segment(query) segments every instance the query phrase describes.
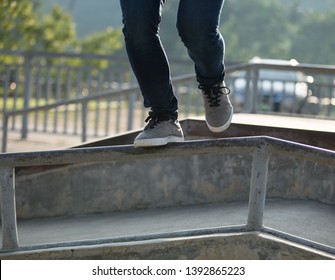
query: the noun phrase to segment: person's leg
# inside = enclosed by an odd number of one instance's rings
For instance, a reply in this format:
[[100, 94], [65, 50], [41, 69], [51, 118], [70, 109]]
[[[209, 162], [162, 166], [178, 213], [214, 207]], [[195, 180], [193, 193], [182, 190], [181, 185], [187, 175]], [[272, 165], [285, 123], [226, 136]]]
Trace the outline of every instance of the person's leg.
[[120, 0], [124, 26], [123, 30], [128, 57], [131, 65], [140, 87], [144, 100], [144, 106], [150, 109], [157, 114], [165, 114], [177, 117], [177, 100], [173, 92], [168, 61], [159, 36], [159, 25], [161, 21], [161, 11], [164, 4], [165, 0]]
[[180, 36], [187, 49], [189, 55], [194, 62], [198, 83], [204, 85], [209, 85], [218, 84], [222, 82], [224, 78], [224, 47], [225, 47], [223, 38], [219, 31], [220, 16], [224, 0], [180, 0], [177, 22], [177, 28]]
[[158, 146], [165, 145], [170, 142], [180, 142], [184, 140], [183, 132], [178, 121], [178, 105], [177, 100], [173, 92], [168, 61], [160, 40], [159, 33], [159, 25], [161, 21], [161, 10], [166, 0], [120, 0], [123, 17], [124, 26], [123, 31], [129, 60], [140, 87], [144, 100], [144, 106], [151, 109], [149, 116], [146, 120], [147, 124], [144, 129], [134, 140], [134, 146], [139, 147]]
[[187, 49], [189, 55], [195, 64], [196, 77], [203, 95], [206, 119], [207, 124], [210, 130], [214, 132], [221, 132], [227, 129], [232, 121], [233, 109], [228, 96], [230, 90], [225, 86], [224, 79], [225, 74], [224, 57], [225, 44], [219, 29], [220, 16], [224, 0], [180, 0], [177, 22], [178, 33]]

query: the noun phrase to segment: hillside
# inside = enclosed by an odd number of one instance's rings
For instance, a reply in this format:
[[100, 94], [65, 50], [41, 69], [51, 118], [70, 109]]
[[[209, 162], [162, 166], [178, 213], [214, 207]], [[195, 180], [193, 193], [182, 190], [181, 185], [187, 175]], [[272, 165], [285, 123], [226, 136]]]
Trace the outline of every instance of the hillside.
[[[71, 12], [77, 25], [77, 31], [78, 37], [80, 37], [104, 30], [106, 27], [111, 26], [115, 28], [118, 28], [122, 26], [119, 0], [45, 0], [40, 3], [43, 3], [45, 10], [49, 11], [54, 3]], [[298, 0], [301, 4], [301, 8], [306, 11], [313, 10], [317, 10], [321, 12], [331, 9], [335, 9], [335, 0], [323, 0], [319, 1], [311, 0]], [[292, 3], [292, 0], [281, 0], [283, 4]], [[234, 0], [225, 0], [229, 2]]]

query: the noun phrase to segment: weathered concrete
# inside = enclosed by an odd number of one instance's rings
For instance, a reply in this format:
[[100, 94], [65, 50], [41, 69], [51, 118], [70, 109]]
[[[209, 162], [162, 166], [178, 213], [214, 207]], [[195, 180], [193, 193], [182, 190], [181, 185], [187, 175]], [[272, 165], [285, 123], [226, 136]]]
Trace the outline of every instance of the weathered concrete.
[[[196, 258], [273, 259], [281, 258], [302, 259], [330, 257], [335, 257], [300, 245], [277, 238], [267, 236], [266, 240], [257, 238], [247, 233], [222, 234], [222, 238], [210, 236], [187, 237], [192, 240], [187, 242], [187, 238], [152, 239], [144, 241], [146, 236], [160, 235], [173, 236], [175, 232], [185, 232], [200, 229], [212, 229], [246, 223], [248, 206], [247, 202], [226, 203], [170, 208], [139, 210], [128, 212], [117, 212], [69, 218], [36, 219], [19, 221], [19, 240], [23, 250], [15, 253], [1, 253], [0, 258], [38, 258], [43, 259], [64, 258], [130, 258], [187, 258], [192, 259]], [[265, 207], [264, 220], [265, 226], [329, 246], [335, 247], [335, 206], [310, 201], [268, 200]], [[125, 237], [137, 236], [137, 242], [119, 242]], [[50, 248], [43, 250], [43, 246]]]
[[[56, 216], [160, 207], [172, 207], [182, 205], [243, 200], [247, 199], [249, 191], [252, 155], [236, 153], [224, 155], [198, 156], [163, 158], [153, 158], [129, 161], [86, 164], [57, 167], [48, 167], [18, 168], [16, 176], [17, 212], [19, 218], [48, 217]], [[334, 147], [334, 121], [277, 116], [236, 114], [231, 128], [223, 133], [214, 135], [209, 132], [203, 120], [191, 119], [183, 121], [186, 138], [217, 137], [255, 135], [262, 133], [321, 147]], [[291, 199], [310, 199], [329, 204], [335, 204], [335, 167], [302, 159], [278, 154], [270, 157], [267, 190], [267, 197]], [[132, 142], [138, 131], [120, 136], [83, 144], [77, 147], [85, 147], [111, 145]]]
[[335, 259], [335, 256], [278, 238], [265, 234], [255, 233], [240, 233], [193, 237], [164, 239], [124, 243], [120, 244], [109, 244], [63, 248], [55, 248], [44, 250], [36, 250], [29, 252], [22, 252], [8, 253], [0, 255], [2, 260], [11, 259], [53, 259], [64, 259], [68, 260], [75, 259], [86, 259], [133, 260], [203, 260], [309, 260]]
[[[252, 154], [235, 152], [227, 154], [207, 155], [193, 155], [158, 158], [154, 156], [139, 160], [69, 165], [36, 172], [18, 170], [16, 185], [18, 216], [22, 219], [36, 218], [32, 220], [19, 220], [19, 230], [21, 251], [6, 254], [3, 250], [0, 258], [79, 259], [95, 258], [118, 259], [172, 259], [182, 258], [195, 259], [199, 258], [244, 259], [293, 259], [334, 258], [334, 256], [268, 235], [264, 233], [254, 232], [191, 237], [187, 238], [153, 239], [128, 243], [103, 242], [113, 237], [124, 237], [130, 234], [138, 236], [155, 233], [216, 227], [246, 222], [247, 200], [249, 193]], [[269, 167], [267, 198], [281, 198], [276, 201], [267, 200], [264, 222], [267, 226], [335, 248], [334, 232], [335, 178], [334, 166], [327, 165], [326, 161], [317, 163], [310, 158], [302, 160], [293, 156], [277, 154], [270, 158]], [[311, 139], [319, 143], [330, 144], [329, 139], [320, 142], [320, 137], [313, 133]], [[80, 244], [80, 240], [89, 240], [79, 246], [69, 245], [72, 239], [74, 243]], [[303, 133], [294, 129], [294, 134], [303, 137]], [[45, 250], [39, 244], [45, 244], [50, 248]], [[212, 211], [215, 205], [219, 207], [217, 212]], [[286, 199], [299, 199], [291, 203]], [[38, 217], [47, 217], [50, 219], [35, 219]], [[257, 129], [251, 133], [256, 133], [262, 130]], [[155, 216], [160, 211], [165, 214]], [[79, 217], [75, 215], [89, 215], [84, 217]], [[91, 216], [95, 213], [105, 213]], [[149, 215], [137, 216], [143, 213]]]
[[[62, 217], [57, 218], [25, 220], [19, 221], [19, 239], [21, 248], [32, 248], [29, 254], [44, 246], [50, 247], [57, 251], [62, 247], [64, 252], [78, 245], [92, 245], [121, 246], [119, 238], [137, 236], [136, 240], [144, 240], [146, 236], [158, 236], [162, 234], [173, 237], [175, 232], [182, 233], [178, 236], [185, 236], [185, 232], [200, 229], [213, 229], [235, 225], [241, 225], [247, 223], [248, 202], [238, 202], [201, 205], [184, 207], [138, 210], [127, 212], [117, 212], [68, 218]], [[267, 200], [264, 215], [264, 226], [278, 230], [329, 246], [335, 247], [335, 206], [310, 201], [294, 200]], [[25, 252], [17, 252], [20, 254]]]
[[[252, 160], [252, 155], [234, 154], [228, 155], [208, 155], [174, 158], [156, 158], [128, 161], [71, 165], [27, 176], [17, 176], [16, 185], [16, 192], [17, 214], [19, 218], [46, 217], [80, 215], [100, 212], [121, 211], [138, 209], [168, 207], [247, 200], [249, 196], [250, 179]], [[335, 167], [314, 163], [310, 161], [292, 158], [285, 156], [270, 157], [269, 166], [267, 197], [272, 198], [299, 199], [309, 199], [329, 204], [335, 204]]]

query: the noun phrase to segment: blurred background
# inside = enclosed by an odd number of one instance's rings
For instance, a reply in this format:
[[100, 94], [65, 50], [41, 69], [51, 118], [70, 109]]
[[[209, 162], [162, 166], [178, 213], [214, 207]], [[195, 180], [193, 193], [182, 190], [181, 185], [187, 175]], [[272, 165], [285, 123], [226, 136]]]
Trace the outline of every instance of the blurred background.
[[[20, 139], [27, 139], [28, 132], [79, 137], [80, 142], [141, 128], [146, 115], [136, 80], [129, 66], [124, 46], [120, 5], [118, 0], [0, 0], [0, 102], [2, 134], [2, 151], [6, 150], [8, 133], [18, 133]], [[227, 0], [222, 11], [220, 29], [225, 39], [226, 47], [225, 62], [227, 66], [226, 82], [232, 90], [231, 96], [237, 113], [264, 113], [292, 115], [307, 117], [335, 119], [335, 0], [316, 1], [312, 0]], [[161, 28], [161, 38], [170, 61], [176, 94], [180, 101], [180, 117], [200, 116], [204, 113], [194, 80], [193, 66], [177, 34], [175, 24], [179, 0], [167, 0], [164, 7]]]
[[[246, 62], [254, 56], [269, 58], [288, 59], [294, 58], [302, 63], [334, 64], [335, 58], [335, 0], [324, 0], [320, 1], [306, 0], [252, 0], [248, 1], [236, 0], [226, 0], [223, 8], [221, 29], [226, 42], [226, 59], [228, 64], [233, 63]], [[92, 52], [102, 54], [124, 54], [123, 41], [121, 34], [121, 12], [118, 0], [22, 0], [18, 1], [10, 0], [2, 0], [0, 23], [0, 49], [13, 50], [22, 50]], [[179, 0], [168, 0], [165, 5], [161, 31], [161, 37], [170, 59], [186, 59], [187, 55], [176, 33], [175, 25], [177, 8]]]

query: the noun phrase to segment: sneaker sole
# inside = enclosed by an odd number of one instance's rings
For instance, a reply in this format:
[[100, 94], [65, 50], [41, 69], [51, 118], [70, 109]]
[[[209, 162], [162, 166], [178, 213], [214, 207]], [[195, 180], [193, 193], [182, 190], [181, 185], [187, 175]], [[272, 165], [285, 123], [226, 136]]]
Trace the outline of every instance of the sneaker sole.
[[215, 127], [210, 125], [207, 121], [206, 119], [206, 123], [207, 125], [209, 129], [209, 130], [215, 133], [217, 133], [225, 131], [230, 125], [232, 120], [233, 114], [233, 109], [232, 112], [227, 122], [221, 126], [219, 127]]
[[162, 138], [158, 138], [146, 139], [138, 140], [134, 142], [134, 147], [150, 147], [163, 146], [169, 144], [167, 143], [180, 142], [184, 142], [184, 138], [179, 137], [175, 136], [167, 136], [169, 137]]

